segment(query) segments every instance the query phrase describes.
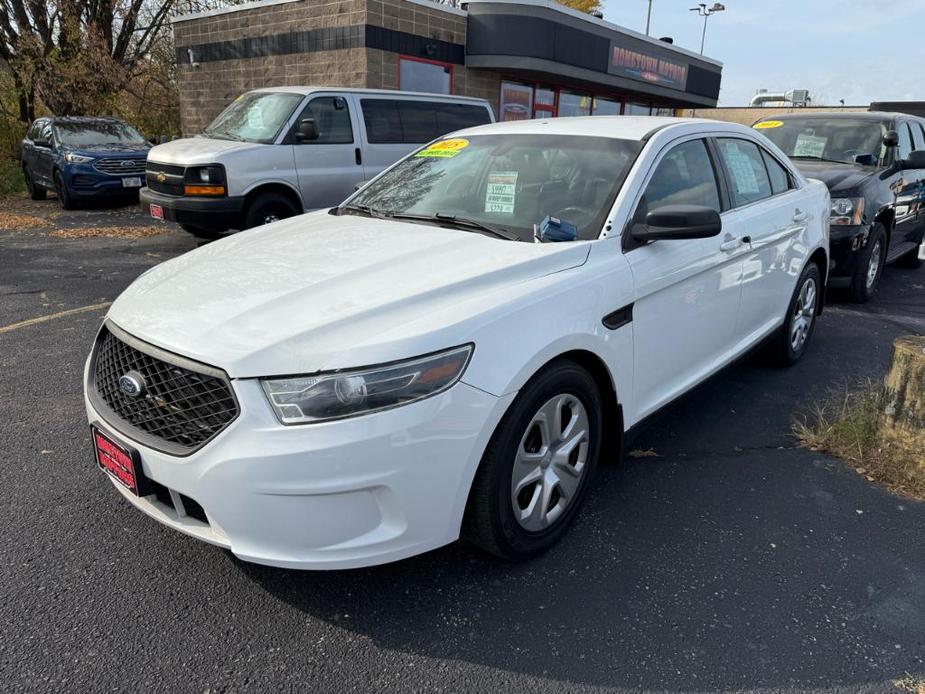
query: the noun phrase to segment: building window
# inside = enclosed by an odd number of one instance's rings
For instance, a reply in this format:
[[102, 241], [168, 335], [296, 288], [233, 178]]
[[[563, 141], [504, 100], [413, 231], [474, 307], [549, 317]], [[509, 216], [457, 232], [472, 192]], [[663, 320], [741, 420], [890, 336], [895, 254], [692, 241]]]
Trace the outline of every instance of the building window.
[[452, 89], [452, 82], [453, 70], [451, 64], [417, 58], [413, 58], [405, 56], [399, 56], [399, 89], [406, 91], [450, 94]]
[[596, 96], [593, 101], [593, 115], [620, 115], [622, 103], [618, 100]]
[[534, 118], [541, 118], [552, 117], [555, 115], [556, 91], [554, 88], [546, 87], [536, 87], [534, 97]]
[[660, 116], [675, 117], [675, 108], [666, 107], [652, 107], [652, 115]]
[[651, 109], [648, 104], [631, 103], [627, 103], [624, 112], [625, 115], [650, 115]]
[[500, 121], [529, 120], [533, 111], [533, 86], [512, 82], [502, 82], [501, 86], [500, 109]]
[[576, 116], [587, 116], [591, 114], [591, 102], [592, 100], [590, 96], [564, 90], [560, 90], [558, 113], [559, 117]]

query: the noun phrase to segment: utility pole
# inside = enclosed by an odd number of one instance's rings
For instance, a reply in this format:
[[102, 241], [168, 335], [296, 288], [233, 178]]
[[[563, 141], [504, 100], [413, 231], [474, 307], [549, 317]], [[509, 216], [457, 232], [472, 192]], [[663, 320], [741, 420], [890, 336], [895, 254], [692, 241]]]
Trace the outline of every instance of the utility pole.
[[650, 35], [650, 28], [652, 8], [652, 4], [653, 0], [648, 0], [648, 9], [646, 27], [646, 36]]
[[704, 18], [700, 53], [702, 56], [704, 52], [705, 38], [707, 26], [707, 21], [711, 15], [720, 12], [725, 11], [725, 6], [716, 1], [712, 7], [708, 8], [705, 3], [701, 3], [696, 7], [689, 9], [692, 11], [698, 12], [698, 14]]

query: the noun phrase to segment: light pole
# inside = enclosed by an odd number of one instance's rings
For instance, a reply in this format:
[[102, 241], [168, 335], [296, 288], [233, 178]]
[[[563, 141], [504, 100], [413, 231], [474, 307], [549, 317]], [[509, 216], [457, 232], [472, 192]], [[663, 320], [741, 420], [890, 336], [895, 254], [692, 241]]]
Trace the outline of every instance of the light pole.
[[700, 53], [702, 55], [704, 51], [705, 37], [707, 25], [707, 21], [710, 16], [715, 13], [724, 11], [726, 9], [724, 5], [718, 2], [715, 2], [712, 7], [708, 8], [705, 3], [701, 3], [696, 7], [689, 9], [692, 11], [696, 11], [701, 16], [703, 16], [704, 20]]
[[646, 28], [646, 35], [648, 36], [650, 33], [650, 27], [652, 8], [652, 4], [653, 0], [648, 0], [648, 8]]

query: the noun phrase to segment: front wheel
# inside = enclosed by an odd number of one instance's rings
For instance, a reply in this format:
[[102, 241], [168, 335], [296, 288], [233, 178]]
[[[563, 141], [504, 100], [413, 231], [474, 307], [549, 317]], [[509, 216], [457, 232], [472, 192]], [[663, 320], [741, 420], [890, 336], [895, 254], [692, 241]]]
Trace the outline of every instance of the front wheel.
[[296, 215], [298, 211], [288, 198], [281, 194], [268, 192], [257, 195], [248, 206], [245, 218], [245, 228], [251, 228], [267, 224]]
[[885, 229], [881, 224], [875, 224], [871, 231], [866, 244], [859, 252], [857, 266], [849, 291], [852, 300], [857, 303], [867, 303], [877, 291], [885, 262], [888, 242]]
[[564, 535], [582, 504], [598, 463], [601, 448], [602, 400], [595, 381], [585, 369], [570, 361], [562, 360], [553, 363], [538, 374], [525, 386], [499, 424], [484, 454], [471, 489], [463, 525], [463, 537], [486, 551], [509, 560], [524, 559], [545, 551]]
[[822, 291], [821, 272], [816, 264], [811, 263], [806, 266], [801, 274], [787, 311], [787, 317], [772, 346], [774, 361], [783, 366], [793, 365], [802, 358], [814, 332]]
[[72, 210], [76, 207], [74, 199], [67, 187], [60, 173], [55, 171], [53, 179], [55, 191], [61, 207], [66, 210]]

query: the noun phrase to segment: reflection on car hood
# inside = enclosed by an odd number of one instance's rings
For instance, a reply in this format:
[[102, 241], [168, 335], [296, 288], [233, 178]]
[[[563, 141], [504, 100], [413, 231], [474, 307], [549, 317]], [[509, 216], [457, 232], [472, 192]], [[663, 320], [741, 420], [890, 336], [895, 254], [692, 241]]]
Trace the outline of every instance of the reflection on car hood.
[[798, 159], [792, 161], [804, 176], [822, 181], [827, 186], [834, 197], [841, 193], [856, 192], [858, 188], [862, 187], [869, 177], [877, 173], [874, 167], [846, 163], [820, 162]]
[[155, 146], [149, 153], [149, 160], [165, 164], [190, 165], [217, 163], [219, 155], [227, 152], [266, 146], [260, 144], [203, 137], [184, 138]]
[[139, 155], [146, 155], [152, 147], [147, 144], [109, 143], [90, 146], [70, 147], [65, 147], [64, 150], [78, 154], [92, 156], [118, 155], [122, 154]]
[[296, 373], [381, 363], [469, 342], [473, 326], [486, 311], [502, 310], [511, 286], [585, 263], [592, 242], [538, 244], [500, 240], [477, 233], [431, 226], [318, 212], [293, 218], [216, 242], [165, 263], [144, 274], [117, 299], [108, 317], [131, 334], [160, 347], [223, 368], [234, 378]]

